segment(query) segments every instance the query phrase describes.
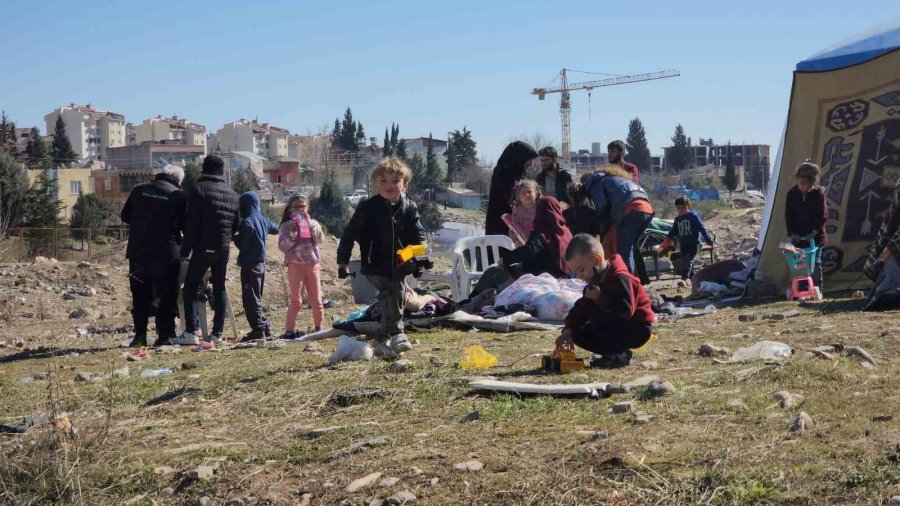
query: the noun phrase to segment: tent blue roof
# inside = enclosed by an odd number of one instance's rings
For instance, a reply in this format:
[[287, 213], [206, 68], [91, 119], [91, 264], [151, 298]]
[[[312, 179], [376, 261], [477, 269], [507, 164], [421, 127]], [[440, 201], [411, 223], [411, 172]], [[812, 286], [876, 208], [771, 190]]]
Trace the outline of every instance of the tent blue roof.
[[834, 70], [864, 62], [900, 48], [900, 18], [878, 26], [819, 52], [803, 61], [797, 64], [796, 71], [814, 72]]

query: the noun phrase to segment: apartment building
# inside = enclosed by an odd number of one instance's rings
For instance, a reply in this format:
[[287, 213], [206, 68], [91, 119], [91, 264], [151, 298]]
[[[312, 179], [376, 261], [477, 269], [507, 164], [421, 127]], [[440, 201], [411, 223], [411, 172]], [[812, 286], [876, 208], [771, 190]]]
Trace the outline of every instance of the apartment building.
[[204, 146], [192, 145], [187, 146], [166, 144], [146, 143], [134, 146], [126, 146], [108, 149], [106, 163], [107, 168], [111, 170], [117, 169], [147, 171], [159, 170], [168, 164], [179, 165], [183, 166], [188, 163], [202, 164], [202, 159], [204, 155]]
[[133, 146], [138, 144], [136, 127], [131, 123], [126, 123], [125, 128], [126, 142], [126, 146]]
[[290, 135], [290, 131], [265, 123], [260, 123], [256, 120], [247, 120], [243, 119], [226, 124], [216, 132], [216, 140], [218, 151], [223, 152], [244, 151], [272, 159], [289, 157], [288, 139]]
[[[429, 138], [427, 137], [412, 138], [404, 139], [406, 144], [406, 148], [408, 159], [412, 158], [414, 154], [418, 153], [424, 161], [426, 158], [428, 148]], [[447, 160], [444, 154], [446, 152], [448, 141], [434, 138], [432, 141], [432, 146], [433, 152], [436, 156], [439, 165], [446, 175], [447, 169]]]
[[[58, 185], [58, 191], [55, 200], [61, 203], [60, 218], [62, 221], [67, 222], [71, 219], [72, 214], [72, 210], [80, 195], [93, 193], [93, 182], [91, 176], [93, 171], [89, 168], [55, 168], [50, 170], [50, 176], [55, 179]], [[32, 186], [37, 182], [41, 172], [40, 170], [27, 170], [28, 186]]]
[[83, 106], [72, 103], [67, 106], [61, 107], [45, 115], [46, 131], [50, 133], [54, 132], [57, 118], [61, 117], [65, 126], [67, 135], [74, 151], [82, 163], [92, 160], [105, 160], [107, 149], [126, 146], [126, 131], [124, 115], [108, 111], [95, 109], [90, 103]]
[[138, 144], [147, 142], [193, 146], [203, 146], [205, 154], [207, 148], [206, 127], [174, 115], [172, 117], [158, 116], [145, 120], [136, 127], [136, 140]]

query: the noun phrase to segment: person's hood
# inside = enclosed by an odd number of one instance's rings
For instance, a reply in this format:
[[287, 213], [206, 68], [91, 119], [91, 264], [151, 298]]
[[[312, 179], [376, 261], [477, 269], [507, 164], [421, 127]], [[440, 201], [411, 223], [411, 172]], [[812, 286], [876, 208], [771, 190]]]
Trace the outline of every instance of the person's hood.
[[252, 215], [260, 213], [260, 200], [256, 192], [249, 191], [239, 196], [239, 210], [241, 218], [247, 218]]
[[628, 268], [621, 256], [616, 254], [608, 258], [607, 259], [607, 268], [603, 275], [604, 279], [624, 273], [628, 275], [629, 271]]
[[514, 174], [519, 173], [517, 179], [524, 175], [524, 167], [527, 162], [539, 156], [537, 150], [529, 144], [523, 141], [514, 141], [505, 148], [498, 159], [496, 166], [495, 171], [508, 172]]

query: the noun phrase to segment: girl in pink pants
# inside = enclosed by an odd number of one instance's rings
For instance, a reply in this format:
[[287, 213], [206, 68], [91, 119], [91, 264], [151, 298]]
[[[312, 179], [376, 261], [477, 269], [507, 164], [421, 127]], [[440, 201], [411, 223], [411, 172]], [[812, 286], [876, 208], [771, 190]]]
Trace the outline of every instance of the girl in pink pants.
[[322, 330], [323, 309], [320, 264], [321, 256], [319, 245], [325, 239], [320, 224], [309, 216], [309, 202], [305, 196], [295, 195], [288, 200], [279, 229], [279, 248], [285, 255], [284, 264], [287, 268], [290, 297], [290, 301], [286, 317], [284, 338], [293, 338], [302, 335], [295, 330], [297, 315], [302, 307], [301, 293], [305, 287], [312, 308], [315, 331]]

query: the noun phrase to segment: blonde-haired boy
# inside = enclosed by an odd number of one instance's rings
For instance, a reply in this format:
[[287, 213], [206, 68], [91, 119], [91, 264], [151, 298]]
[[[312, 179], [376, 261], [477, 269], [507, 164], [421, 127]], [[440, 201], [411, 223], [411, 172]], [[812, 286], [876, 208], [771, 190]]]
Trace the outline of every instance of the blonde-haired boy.
[[372, 173], [372, 178], [377, 194], [359, 203], [352, 217], [344, 230], [338, 247], [337, 256], [339, 276], [344, 277], [348, 274], [348, 266], [354, 243], [360, 243], [361, 271], [379, 291], [379, 299], [382, 303], [381, 333], [389, 352], [395, 354], [410, 350], [411, 346], [403, 331], [404, 290], [403, 286], [405, 275], [396, 268], [395, 252], [409, 245], [425, 243], [425, 233], [416, 204], [404, 195], [412, 178], [411, 171], [403, 161], [395, 157], [388, 157], [381, 160]]

